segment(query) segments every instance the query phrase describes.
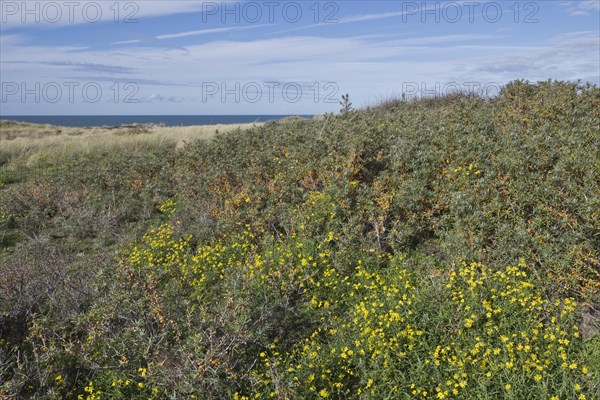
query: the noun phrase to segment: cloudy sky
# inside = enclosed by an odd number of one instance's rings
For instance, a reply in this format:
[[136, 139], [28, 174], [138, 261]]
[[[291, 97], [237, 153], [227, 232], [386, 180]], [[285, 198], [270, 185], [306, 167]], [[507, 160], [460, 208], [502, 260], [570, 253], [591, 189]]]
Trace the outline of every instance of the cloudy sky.
[[539, 80], [552, 79], [600, 82], [600, 0], [564, 1], [319, 1], [125, 1], [20, 1], [1, 0], [0, 69], [2, 115], [285, 114], [313, 114], [339, 110], [340, 95], [348, 92], [355, 106], [369, 105], [403, 93], [409, 97], [464, 89], [494, 93], [501, 84], [516, 79]]

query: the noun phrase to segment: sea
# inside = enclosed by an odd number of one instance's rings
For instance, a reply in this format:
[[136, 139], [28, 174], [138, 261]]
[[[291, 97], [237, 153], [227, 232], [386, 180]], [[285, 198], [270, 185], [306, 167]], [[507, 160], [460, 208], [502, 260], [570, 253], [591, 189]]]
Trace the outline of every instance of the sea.
[[[73, 116], [12, 116], [0, 115], [0, 120], [9, 120], [40, 124], [47, 124], [70, 127], [113, 126], [129, 125], [136, 124], [162, 124], [166, 126], [181, 126], [204, 125], [232, 124], [264, 122], [283, 119], [291, 115], [101, 115], [85, 116], [81, 115]], [[312, 115], [297, 115], [297, 117], [308, 118], [312, 118]]]

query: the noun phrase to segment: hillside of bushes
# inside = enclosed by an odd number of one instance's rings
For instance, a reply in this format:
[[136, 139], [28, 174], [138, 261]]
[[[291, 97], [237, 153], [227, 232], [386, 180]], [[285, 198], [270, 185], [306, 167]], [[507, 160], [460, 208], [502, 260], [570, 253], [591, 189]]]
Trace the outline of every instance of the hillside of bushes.
[[600, 393], [600, 88], [579, 83], [514, 81], [492, 100], [461, 94], [412, 101], [390, 100], [377, 106], [311, 120], [273, 122], [251, 129], [217, 134], [214, 138], [186, 143], [134, 140], [96, 152], [59, 152], [42, 148], [1, 156], [0, 193], [0, 398], [40, 399], [598, 399]]

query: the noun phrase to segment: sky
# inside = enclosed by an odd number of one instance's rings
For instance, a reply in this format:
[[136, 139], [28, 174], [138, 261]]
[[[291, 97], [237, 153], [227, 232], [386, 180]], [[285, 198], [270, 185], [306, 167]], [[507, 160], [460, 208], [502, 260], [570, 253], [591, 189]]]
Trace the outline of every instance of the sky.
[[339, 111], [341, 95], [348, 93], [355, 108], [369, 106], [390, 98], [439, 95], [457, 90], [476, 91], [493, 97], [502, 85], [516, 79], [535, 81], [551, 79], [600, 83], [600, 0], [561, 1], [487, 1], [353, 1], [165, 1], [150, 0], [46, 1], [0, 0], [0, 115], [308, 115]]

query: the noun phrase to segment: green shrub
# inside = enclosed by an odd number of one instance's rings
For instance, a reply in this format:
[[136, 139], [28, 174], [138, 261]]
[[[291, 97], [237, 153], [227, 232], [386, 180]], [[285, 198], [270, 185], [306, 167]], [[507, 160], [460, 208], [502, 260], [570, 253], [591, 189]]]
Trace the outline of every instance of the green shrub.
[[[19, 398], [327, 398], [600, 398], [598, 333], [600, 197], [599, 156], [600, 90], [580, 83], [516, 81], [506, 86], [495, 100], [461, 95], [411, 101], [390, 101], [376, 107], [310, 120], [293, 120], [225, 134], [177, 148], [170, 142], [115, 148], [109, 153], [28, 155], [29, 168], [44, 172], [0, 187], [0, 396]], [[13, 169], [27, 160], [9, 159], [3, 168]]]

